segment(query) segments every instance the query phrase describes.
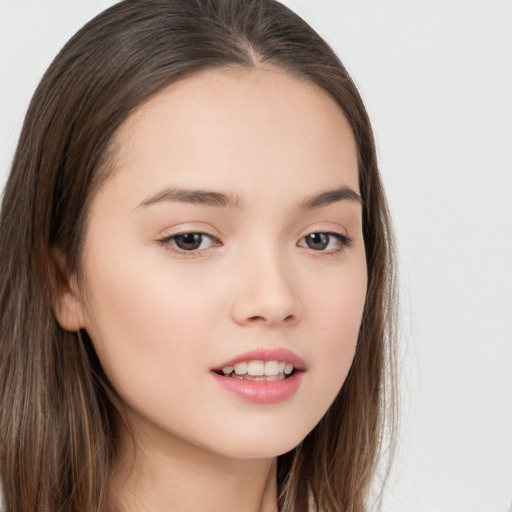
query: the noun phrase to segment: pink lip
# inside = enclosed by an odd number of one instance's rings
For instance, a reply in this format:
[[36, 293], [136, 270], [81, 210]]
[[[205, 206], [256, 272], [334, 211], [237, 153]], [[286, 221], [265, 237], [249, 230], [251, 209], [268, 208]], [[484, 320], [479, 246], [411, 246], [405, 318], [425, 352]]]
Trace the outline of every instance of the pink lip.
[[298, 389], [302, 381], [304, 372], [297, 372], [281, 381], [253, 381], [233, 378], [224, 376], [214, 372], [211, 372], [212, 377], [221, 387], [242, 398], [255, 403], [266, 404], [278, 403], [292, 396]]
[[296, 370], [306, 370], [306, 365], [303, 359], [289, 349], [283, 348], [268, 349], [266, 348], [260, 348], [253, 350], [241, 354], [231, 359], [212, 369], [213, 372], [220, 371], [227, 366], [232, 366], [238, 363], [254, 360], [271, 361], [282, 361], [293, 364]]

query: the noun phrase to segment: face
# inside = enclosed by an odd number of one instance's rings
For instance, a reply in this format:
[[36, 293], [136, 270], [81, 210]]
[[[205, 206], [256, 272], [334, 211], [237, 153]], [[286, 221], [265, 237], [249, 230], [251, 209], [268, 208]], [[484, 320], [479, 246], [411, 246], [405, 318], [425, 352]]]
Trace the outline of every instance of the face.
[[366, 270], [355, 142], [348, 124], [336, 103], [323, 90], [278, 70], [211, 70], [174, 84], [139, 107], [118, 131], [114, 143], [117, 155], [115, 168], [92, 202], [84, 246], [82, 274], [69, 309], [75, 308], [76, 326], [87, 329], [104, 370], [121, 397], [135, 436], [224, 456], [240, 458], [274, 457], [295, 447], [323, 416], [342, 387], [353, 359], [366, 293]]

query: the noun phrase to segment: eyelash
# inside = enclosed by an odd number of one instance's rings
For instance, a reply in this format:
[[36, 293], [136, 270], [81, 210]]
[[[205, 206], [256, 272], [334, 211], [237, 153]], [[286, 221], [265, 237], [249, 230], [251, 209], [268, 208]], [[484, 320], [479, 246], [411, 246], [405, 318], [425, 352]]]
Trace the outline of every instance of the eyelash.
[[328, 236], [329, 240], [328, 244], [332, 243], [331, 242], [330, 238], [333, 238], [337, 240], [340, 246], [340, 247], [334, 250], [316, 250], [310, 247], [305, 247], [313, 250], [313, 251], [321, 253], [330, 256], [334, 256], [341, 253], [346, 248], [351, 246], [352, 240], [349, 236], [341, 233], [336, 232], [322, 231], [317, 231], [308, 234], [299, 241], [305, 240], [309, 237], [317, 235], [321, 235]]
[[205, 249], [195, 250], [187, 250], [181, 249], [175, 246], [175, 240], [181, 237], [188, 235], [200, 235], [201, 237], [205, 237], [209, 239], [214, 243], [220, 244], [219, 240], [213, 236], [205, 232], [197, 231], [186, 231], [178, 233], [159, 239], [158, 241], [165, 249], [169, 251], [185, 257], [199, 257], [204, 256]]
[[[208, 238], [215, 244], [221, 244], [221, 242], [215, 237], [206, 232], [194, 231], [185, 231], [183, 232], [174, 234], [157, 240], [165, 249], [185, 257], [199, 257], [204, 256], [206, 249], [187, 250], [176, 247], [175, 244], [176, 239], [189, 235], [197, 235]], [[310, 248], [315, 252], [322, 253], [329, 256], [334, 256], [343, 252], [345, 248], [349, 247], [352, 243], [352, 239], [347, 235], [336, 232], [326, 231], [315, 231], [301, 238], [298, 243], [314, 235], [324, 235], [335, 238], [340, 243], [340, 248], [333, 250], [317, 250], [301, 245], [298, 247]]]

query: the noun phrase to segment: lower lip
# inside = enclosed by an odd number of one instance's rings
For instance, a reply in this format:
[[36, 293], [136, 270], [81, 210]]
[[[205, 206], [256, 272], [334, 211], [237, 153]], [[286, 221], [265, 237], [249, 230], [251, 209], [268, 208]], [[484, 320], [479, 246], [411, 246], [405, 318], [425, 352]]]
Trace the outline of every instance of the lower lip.
[[292, 396], [298, 389], [301, 383], [303, 372], [296, 372], [291, 376], [280, 381], [254, 381], [222, 376], [212, 371], [211, 375], [218, 384], [225, 389], [242, 398], [255, 403], [269, 404], [281, 402]]

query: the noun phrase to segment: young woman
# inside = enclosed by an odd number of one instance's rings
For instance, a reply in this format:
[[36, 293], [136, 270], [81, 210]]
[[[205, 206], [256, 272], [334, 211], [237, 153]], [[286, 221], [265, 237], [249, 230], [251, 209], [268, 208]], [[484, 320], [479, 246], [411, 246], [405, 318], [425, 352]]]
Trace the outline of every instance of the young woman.
[[274, 0], [126, 0], [101, 13], [70, 40], [46, 72], [29, 108], [3, 199], [0, 230], [1, 300], [0, 359], [0, 465], [6, 511], [206, 511], [228, 508], [240, 511], [366, 511], [369, 486], [377, 464], [387, 406], [393, 401], [393, 263], [389, 219], [378, 173], [371, 129], [362, 101], [345, 69], [323, 40], [305, 22]]

